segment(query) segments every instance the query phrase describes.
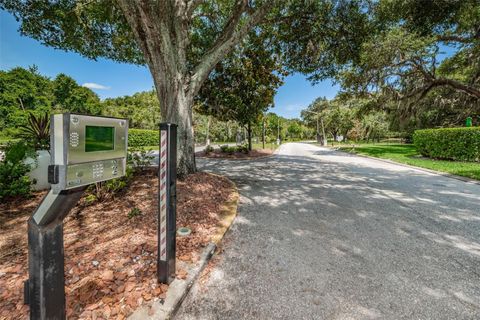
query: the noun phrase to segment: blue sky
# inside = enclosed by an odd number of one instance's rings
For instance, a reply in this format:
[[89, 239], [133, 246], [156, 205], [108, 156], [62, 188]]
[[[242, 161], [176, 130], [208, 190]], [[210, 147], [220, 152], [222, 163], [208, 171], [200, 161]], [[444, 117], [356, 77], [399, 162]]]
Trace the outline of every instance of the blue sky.
[[[109, 60], [101, 59], [95, 61], [87, 59], [73, 52], [66, 52], [41, 45], [38, 41], [20, 35], [18, 31], [19, 23], [15, 21], [12, 15], [0, 9], [0, 70], [7, 70], [17, 66], [26, 67], [36, 64], [41, 74], [54, 78], [59, 73], [64, 73], [72, 77], [80, 84], [88, 84], [102, 98], [130, 95], [139, 91], [149, 90], [153, 88], [153, 83], [150, 73], [146, 67], [117, 63]], [[338, 86], [333, 86], [329, 80], [313, 86], [299, 73], [286, 78], [283, 86], [279, 89], [275, 99], [275, 107], [271, 110], [287, 118], [299, 117], [300, 111], [308, 105], [319, 96], [334, 97], [338, 90]]]

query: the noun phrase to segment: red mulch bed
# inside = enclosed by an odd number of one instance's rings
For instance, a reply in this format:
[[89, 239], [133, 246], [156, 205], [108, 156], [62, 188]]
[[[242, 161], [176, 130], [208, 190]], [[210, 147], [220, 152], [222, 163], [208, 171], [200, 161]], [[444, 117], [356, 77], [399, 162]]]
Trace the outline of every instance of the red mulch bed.
[[[135, 176], [130, 186], [115, 198], [87, 206], [83, 198], [65, 220], [64, 232], [67, 317], [71, 319], [124, 319], [139, 306], [164, 297], [169, 286], [157, 284], [155, 275], [156, 271], [156, 225], [157, 179], [154, 172], [144, 172]], [[234, 186], [228, 179], [205, 173], [196, 173], [177, 183], [177, 226], [189, 226], [193, 233], [188, 237], [177, 237], [177, 277], [185, 278], [188, 274], [178, 266], [196, 262], [203, 247], [207, 245], [215, 231], [222, 214], [222, 205], [234, 197]], [[31, 199], [22, 199], [0, 204], [0, 319], [26, 319], [28, 314], [28, 306], [23, 304], [23, 281], [28, 278], [27, 255], [27, 220], [46, 192], [36, 192]], [[127, 216], [131, 209], [136, 207], [141, 210], [141, 214], [131, 218]]]
[[251, 159], [263, 157], [268, 156], [272, 154], [274, 150], [268, 149], [254, 149], [248, 153], [236, 152], [230, 154], [219, 151], [221, 150], [216, 150], [207, 154], [203, 151], [197, 152], [195, 155], [198, 157], [212, 158], [227, 159]]

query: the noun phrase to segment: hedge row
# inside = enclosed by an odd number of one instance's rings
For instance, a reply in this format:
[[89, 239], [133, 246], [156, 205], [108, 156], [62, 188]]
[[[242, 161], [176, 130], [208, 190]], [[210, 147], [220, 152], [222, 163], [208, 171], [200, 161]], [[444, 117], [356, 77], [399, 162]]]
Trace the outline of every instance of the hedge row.
[[480, 127], [467, 127], [465, 128], [448, 128], [436, 129], [416, 130], [413, 136], [414, 143], [418, 151], [424, 156], [432, 158], [453, 160], [466, 161], [480, 161]]
[[159, 146], [159, 130], [133, 129], [128, 129], [128, 147], [134, 148], [138, 147], [147, 146]]

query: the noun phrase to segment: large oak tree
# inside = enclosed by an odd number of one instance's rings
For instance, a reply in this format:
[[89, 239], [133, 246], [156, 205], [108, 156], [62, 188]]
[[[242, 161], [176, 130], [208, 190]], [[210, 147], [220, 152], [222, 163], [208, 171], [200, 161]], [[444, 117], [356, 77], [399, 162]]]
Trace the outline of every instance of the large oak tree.
[[334, 72], [334, 66], [354, 60], [355, 52], [360, 47], [362, 36], [368, 33], [365, 10], [361, 1], [307, 0], [286, 1], [272, 0], [96, 0], [0, 0], [0, 7], [14, 14], [21, 22], [20, 33], [36, 39], [49, 46], [77, 52], [86, 57], [93, 59], [103, 57], [123, 62], [147, 65], [151, 72], [161, 107], [162, 118], [179, 125], [178, 158], [178, 173], [182, 175], [195, 171], [194, 144], [192, 121], [192, 108], [194, 99], [213, 68], [242, 41], [246, 34], [262, 25], [271, 36], [271, 41], [283, 55], [283, 62], [290, 70], [314, 74], [314, 79], [318, 80]]

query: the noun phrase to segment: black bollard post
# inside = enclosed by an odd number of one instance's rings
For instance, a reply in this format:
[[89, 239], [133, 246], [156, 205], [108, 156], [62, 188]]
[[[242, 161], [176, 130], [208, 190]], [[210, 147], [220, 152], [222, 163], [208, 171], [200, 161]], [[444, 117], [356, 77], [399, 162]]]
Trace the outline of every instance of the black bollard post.
[[27, 290], [28, 303], [30, 308], [30, 319], [65, 319], [65, 300], [64, 277], [64, 259], [63, 236], [63, 221], [57, 221], [47, 226], [38, 226], [32, 218], [28, 221], [29, 277], [26, 288]]
[[66, 319], [65, 306], [64, 265], [63, 220], [83, 194], [84, 187], [75, 190], [63, 191], [57, 194], [51, 191], [46, 195], [28, 222], [28, 256], [29, 278], [26, 282], [24, 288], [25, 303], [29, 305], [31, 320]]
[[160, 130], [159, 167], [159, 193], [158, 216], [158, 225], [157, 229], [158, 235], [157, 262], [157, 277], [159, 282], [164, 283], [169, 283], [174, 280], [175, 276], [176, 240], [176, 179], [177, 125], [169, 123], [160, 123]]

